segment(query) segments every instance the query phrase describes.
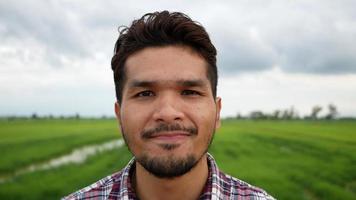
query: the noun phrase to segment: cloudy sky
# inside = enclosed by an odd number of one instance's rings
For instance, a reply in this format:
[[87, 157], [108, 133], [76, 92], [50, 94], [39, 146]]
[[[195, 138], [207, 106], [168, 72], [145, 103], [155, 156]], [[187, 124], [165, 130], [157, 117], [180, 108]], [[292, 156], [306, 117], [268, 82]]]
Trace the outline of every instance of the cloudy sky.
[[0, 0], [0, 115], [29, 115], [35, 112], [41, 115], [67, 115], [77, 113], [88, 116], [113, 115], [113, 106], [115, 95], [110, 65], [114, 44], [118, 36], [117, 27], [121, 25], [129, 25], [133, 19], [139, 18], [145, 13], [160, 10], [182, 11], [205, 26], [218, 50], [218, 64], [220, 76], [218, 94], [223, 100], [222, 116], [234, 116], [238, 113], [247, 114], [255, 109], [270, 112], [276, 109], [285, 109], [293, 106], [302, 116], [310, 113], [311, 107], [317, 105], [325, 107], [330, 103], [335, 103], [341, 116], [356, 116], [356, 0], [275, 0], [211, 1], [130, 1], [40, 0], [34, 1]]

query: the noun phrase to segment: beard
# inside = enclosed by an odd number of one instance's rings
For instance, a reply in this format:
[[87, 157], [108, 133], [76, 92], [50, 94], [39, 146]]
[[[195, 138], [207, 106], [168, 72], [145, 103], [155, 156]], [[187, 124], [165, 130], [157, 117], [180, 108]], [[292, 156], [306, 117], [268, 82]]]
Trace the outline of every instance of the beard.
[[142, 165], [146, 170], [155, 176], [159, 178], [165, 178], [170, 179], [181, 176], [185, 174], [191, 170], [198, 162], [201, 158], [199, 159], [192, 155], [188, 155], [184, 158], [176, 158], [171, 156], [161, 157], [151, 157], [146, 154], [143, 154], [143, 155], [136, 157], [136, 161]]
[[[146, 169], [150, 173], [159, 178], [163, 178], [170, 179], [181, 176], [187, 173], [197, 165], [197, 164], [207, 152], [213, 140], [215, 127], [214, 128], [209, 136], [206, 146], [203, 152], [198, 155], [194, 155], [192, 152], [183, 157], [179, 157], [172, 155], [163, 156], [157, 155], [150, 155], [146, 152], [135, 155], [131, 148], [131, 143], [127, 137], [122, 126], [121, 128], [122, 134], [125, 142], [128, 148], [135, 157], [136, 161]], [[176, 124], [172, 125], [166, 125], [162, 124], [157, 127], [153, 129], [145, 130], [141, 134], [141, 139], [145, 140], [149, 139], [151, 135], [153, 135], [162, 131], [175, 131], [180, 130], [189, 132], [193, 136], [197, 136], [197, 129], [194, 127], [185, 128], [180, 126]], [[170, 144], [161, 144], [160, 147], [167, 151], [171, 151], [180, 146], [177, 144]]]

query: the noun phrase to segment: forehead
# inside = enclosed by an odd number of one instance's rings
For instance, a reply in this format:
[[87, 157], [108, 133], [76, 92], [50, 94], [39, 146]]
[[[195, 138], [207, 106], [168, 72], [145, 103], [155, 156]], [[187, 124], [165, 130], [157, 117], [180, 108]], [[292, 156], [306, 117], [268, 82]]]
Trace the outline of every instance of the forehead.
[[168, 46], [164, 47], [149, 47], [139, 51], [132, 55], [128, 57], [125, 64], [126, 78], [127, 82], [130, 82], [130, 80], [146, 80], [169, 81], [193, 79], [200, 79], [208, 82], [207, 73], [207, 63], [204, 58], [190, 48], [185, 46]]

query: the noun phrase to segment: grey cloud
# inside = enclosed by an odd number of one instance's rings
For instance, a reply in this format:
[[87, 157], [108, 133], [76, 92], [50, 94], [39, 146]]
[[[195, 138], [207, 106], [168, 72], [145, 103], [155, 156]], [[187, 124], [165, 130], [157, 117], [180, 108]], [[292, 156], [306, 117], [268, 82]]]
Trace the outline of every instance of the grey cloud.
[[333, 74], [356, 73], [356, 58], [352, 55], [352, 52], [350, 52], [339, 50], [335, 50], [333, 46], [329, 47], [326, 45], [322, 45], [318, 46], [313, 46], [309, 48], [305, 47], [299, 47], [301, 48], [291, 46], [284, 50], [283, 50], [280, 67], [284, 70], [289, 72], [310, 73]]
[[264, 45], [247, 37], [240, 36], [236, 35], [229, 37], [226, 33], [221, 36], [224, 40], [219, 39], [217, 42], [216, 47], [218, 51], [218, 65], [221, 70], [222, 74], [227, 74], [237, 72], [242, 72], [257, 71], [266, 70], [272, 67], [275, 62], [276, 57], [275, 52]]
[[[60, 62], [59, 56], [74, 57], [79, 57], [88, 55], [88, 52], [83, 42], [83, 38], [81, 34], [79, 25], [71, 17], [68, 13], [61, 10], [61, 6], [53, 1], [23, 1], [19, 2], [13, 1], [2, 1], [0, 4], [0, 22], [4, 28], [0, 34], [2, 40], [34, 40], [41, 44], [46, 48], [46, 52], [48, 57], [47, 60], [53, 60], [52, 64], [56, 64], [60, 65], [59, 60]], [[27, 46], [23, 46], [23, 48], [28, 48]]]
[[[309, 73], [332, 74], [356, 73], [356, 57], [354, 56], [356, 52], [356, 30], [340, 31], [332, 27], [325, 27], [315, 31], [303, 30], [304, 34], [290, 34], [291, 38], [290, 39], [286, 38], [281, 39], [277, 42], [274, 45], [280, 56], [279, 64], [282, 69], [289, 72]], [[332, 26], [331, 24], [326, 26]]]
[[268, 70], [272, 67], [278, 67], [282, 70], [291, 73], [339, 74], [356, 73], [356, 58], [354, 55], [356, 51], [356, 16], [352, 8], [356, 8], [356, 2], [348, 1], [341, 1], [337, 3], [333, 1], [294, 2], [286, 1], [269, 1], [262, 6], [257, 4], [241, 4], [239, 3], [231, 4], [229, 9], [224, 8], [224, 15], [220, 17], [221, 12], [216, 13], [215, 20], [210, 21], [209, 27], [213, 29], [211, 33], [213, 40], [220, 51], [220, 67], [222, 72], [227, 74], [245, 72], [264, 70]]
[[[119, 1], [93, 1], [89, 2], [85, 1], [54, 1], [40, 0], [18, 1], [4, 0], [0, 2], [0, 36], [2, 40], [12, 41], [14, 40], [18, 41], [33, 40], [45, 50], [45, 54], [43, 58], [48, 65], [54, 67], [63, 65], [62, 59], [80, 61], [81, 59], [92, 58], [98, 52], [107, 54], [109, 61], [117, 35], [117, 26], [124, 24], [128, 24], [132, 19], [135, 8], [135, 3], [128, 3], [123, 4]], [[31, 48], [25, 44], [23, 48]]]
[[333, 74], [356, 73], [356, 26], [355, 1], [335, 1], [329, 0], [311, 1], [289, 1], [281, 0], [240, 2], [236, 1], [221, 2], [211, 1], [204, 3], [196, 1], [188, 6], [176, 1], [171, 2], [161, 1], [148, 3], [144, 1], [131, 1], [123, 3], [122, 1], [73, 1], [18, 1], [2, 0], [0, 4], [0, 36], [2, 40], [16, 39], [21, 40], [31, 39], [35, 40], [45, 48], [47, 62], [52, 66], [61, 65], [61, 58], [85, 59], [92, 56], [98, 51], [104, 52], [110, 57], [117, 34], [116, 28], [120, 25], [129, 25], [132, 20], [147, 12], [166, 9], [185, 12], [195, 20], [202, 22], [210, 34], [218, 50], [218, 63], [221, 72], [226, 74], [266, 70], [276, 66], [287, 72]]

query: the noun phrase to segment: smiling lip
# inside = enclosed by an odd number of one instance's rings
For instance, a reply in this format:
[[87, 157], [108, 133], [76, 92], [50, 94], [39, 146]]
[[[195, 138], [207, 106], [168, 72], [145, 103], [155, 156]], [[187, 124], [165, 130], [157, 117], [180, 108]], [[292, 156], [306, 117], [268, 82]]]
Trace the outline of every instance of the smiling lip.
[[152, 135], [152, 136], [149, 138], [154, 139], [169, 141], [173, 141], [185, 139], [191, 135], [190, 133], [184, 132], [172, 131], [174, 132], [164, 132]]

